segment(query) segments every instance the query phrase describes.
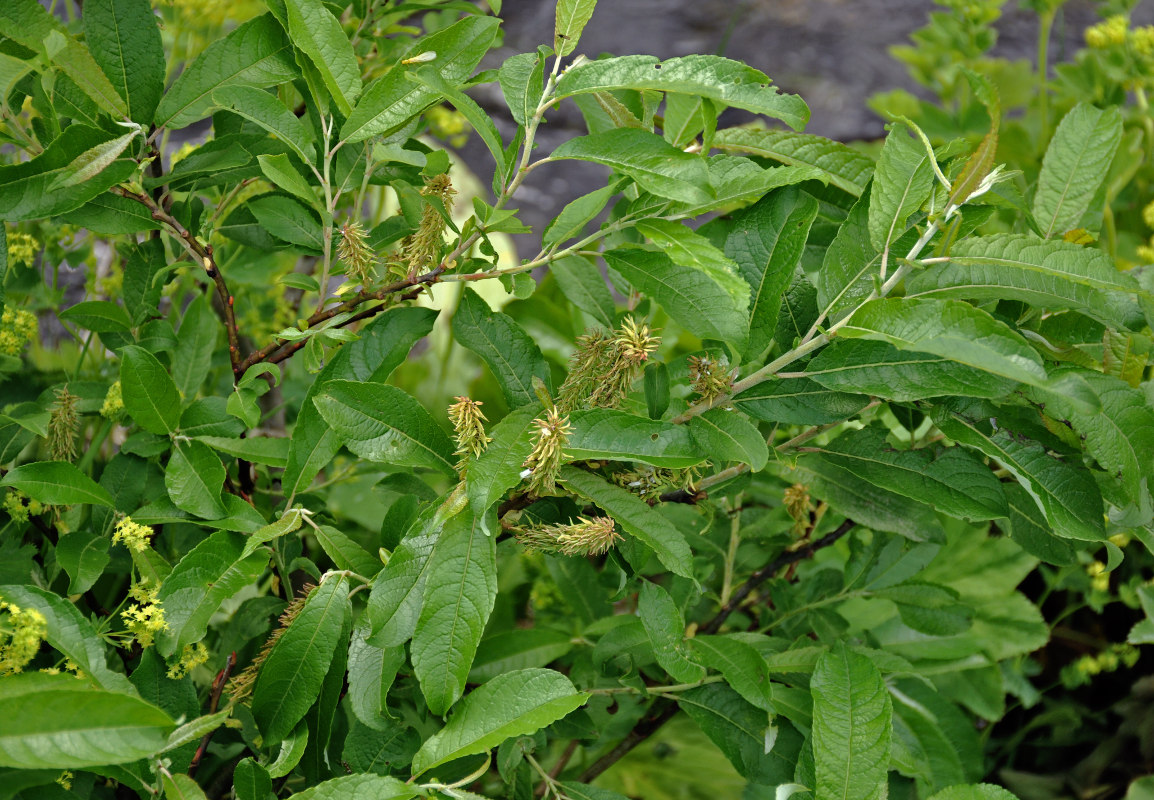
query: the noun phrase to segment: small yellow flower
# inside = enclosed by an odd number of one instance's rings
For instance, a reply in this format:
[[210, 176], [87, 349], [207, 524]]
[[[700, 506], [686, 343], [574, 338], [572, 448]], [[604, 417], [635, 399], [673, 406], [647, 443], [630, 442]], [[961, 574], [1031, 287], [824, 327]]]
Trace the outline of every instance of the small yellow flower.
[[209, 655], [208, 648], [201, 642], [184, 646], [179, 661], [168, 669], [167, 676], [172, 679], [180, 679], [186, 676], [196, 667], [207, 662]]
[[1142, 212], [1142, 218], [1147, 227], [1154, 228], [1154, 199], [1143, 207]]
[[122, 416], [125, 409], [123, 401], [121, 382], [118, 380], [109, 387], [100, 411], [101, 416], [110, 420], [117, 420]]
[[721, 396], [728, 394], [732, 388], [736, 371], [729, 368], [728, 362], [724, 357], [717, 359], [707, 356], [697, 357], [692, 355], [688, 358], [690, 376], [693, 390], [699, 394], [703, 399], [711, 402]]
[[56, 779], [56, 783], [66, 790], [71, 790], [72, 786], [72, 781], [74, 777], [73, 773], [69, 770], [64, 770]]
[[40, 242], [29, 234], [16, 232], [9, 235], [7, 241], [8, 256], [11, 263], [32, 266], [41, 247]]
[[27, 311], [8, 307], [4, 309], [3, 313], [0, 317], [0, 353], [12, 356], [19, 356], [24, 346], [38, 335], [38, 321], [35, 315]]
[[129, 594], [134, 601], [121, 615], [128, 629], [143, 649], [153, 645], [156, 634], [168, 629], [163, 610], [158, 598], [158, 588], [148, 588], [146, 579], [130, 586]]
[[491, 438], [486, 435], [484, 423], [487, 419], [480, 409], [482, 403], [465, 396], [458, 396], [448, 410], [449, 417], [454, 426], [457, 448], [455, 452], [459, 457], [458, 469], [460, 476], [464, 478], [469, 458], [476, 459], [484, 452]]
[[134, 523], [130, 517], [126, 516], [117, 523], [112, 539], [113, 543], [121, 543], [128, 548], [138, 552], [144, 552], [150, 545], [151, 539], [154, 533], [151, 527]]
[[1127, 17], [1123, 15], [1115, 15], [1102, 22], [1090, 27], [1085, 33], [1085, 40], [1088, 46], [1095, 49], [1102, 49], [1112, 46], [1125, 44], [1129, 23]]
[[26, 609], [5, 601], [0, 601], [0, 612], [7, 612], [6, 619], [0, 615], [0, 676], [12, 675], [21, 672], [28, 663], [36, 656], [47, 633], [46, 619], [39, 611], [30, 608]]

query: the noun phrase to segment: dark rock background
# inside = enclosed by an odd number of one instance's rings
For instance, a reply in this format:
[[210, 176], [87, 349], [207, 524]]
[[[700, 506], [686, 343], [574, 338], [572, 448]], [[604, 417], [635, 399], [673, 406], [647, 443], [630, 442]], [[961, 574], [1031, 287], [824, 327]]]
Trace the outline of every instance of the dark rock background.
[[[575, 51], [593, 57], [602, 54], [650, 54], [663, 58], [711, 52], [744, 61], [767, 74], [782, 91], [801, 95], [812, 111], [808, 132], [842, 140], [873, 139], [884, 134], [883, 121], [865, 106], [873, 92], [896, 88], [919, 91], [902, 64], [888, 54], [890, 45], [909, 43], [909, 34], [927, 23], [929, 12], [943, 8], [924, 0], [601, 0]], [[605, 172], [594, 165], [566, 161], [546, 165], [530, 175], [514, 199], [522, 221], [539, 231], [571, 199], [604, 185]], [[490, 54], [483, 66], [496, 68], [508, 57], [552, 41], [555, 0], [505, 0], [502, 11], [505, 24], [504, 46]], [[1032, 59], [1036, 48], [1037, 16], [1009, 2], [997, 25], [999, 37], [994, 56]], [[1067, 58], [1080, 46], [1084, 29], [1099, 20], [1091, 0], [1072, 0], [1063, 7], [1054, 26], [1050, 50], [1051, 65]], [[585, 133], [582, 118], [573, 103], [564, 103], [538, 132], [538, 155], [545, 155], [565, 139]], [[490, 84], [472, 94], [495, 118], [507, 141], [515, 128], [504, 110], [499, 88]], [[486, 185], [492, 173], [492, 158], [475, 135], [461, 151], [462, 158]], [[516, 236], [520, 256], [529, 258], [537, 252], [536, 236]], [[1152, 21], [1151, 2], [1142, 2], [1134, 15], [1137, 24]], [[726, 116], [722, 123], [733, 124], [742, 120]]]

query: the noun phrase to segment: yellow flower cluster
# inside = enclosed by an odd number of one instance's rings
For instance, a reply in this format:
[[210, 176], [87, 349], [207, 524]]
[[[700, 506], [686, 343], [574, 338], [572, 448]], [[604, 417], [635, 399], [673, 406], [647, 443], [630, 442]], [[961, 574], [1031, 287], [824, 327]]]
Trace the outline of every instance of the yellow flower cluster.
[[10, 490], [6, 495], [2, 508], [9, 516], [13, 520], [21, 523], [28, 522], [30, 516], [37, 516], [43, 513], [44, 507], [39, 501], [28, 498], [17, 490]]
[[72, 781], [75, 775], [69, 770], [64, 770], [57, 778], [55, 782], [67, 791], [72, 789]]
[[207, 647], [203, 643], [200, 642], [184, 646], [179, 661], [168, 669], [167, 676], [172, 679], [180, 679], [187, 675], [196, 667], [207, 662], [209, 655]]
[[0, 677], [19, 673], [36, 656], [47, 633], [47, 625], [44, 616], [36, 609], [24, 609], [14, 604], [0, 600], [0, 612], [7, 612], [7, 619], [0, 622]]
[[568, 416], [562, 416], [556, 408], [550, 408], [543, 419], [539, 418], [532, 421], [537, 429], [537, 437], [530, 454], [523, 464], [525, 469], [521, 476], [528, 479], [530, 492], [537, 495], [552, 493], [556, 487], [556, 480], [565, 457], [564, 448], [572, 431]]
[[11, 234], [7, 238], [7, 248], [9, 261], [13, 264], [22, 264], [26, 266], [32, 266], [41, 247], [40, 242], [28, 234], [16, 232]]
[[1135, 50], [1140, 57], [1145, 58], [1149, 58], [1154, 57], [1154, 26], [1144, 26], [1134, 30], [1131, 36], [1131, 40]]
[[101, 416], [110, 420], [116, 420], [121, 417], [125, 409], [122, 396], [121, 382], [118, 380], [111, 385], [107, 392], [100, 411]]
[[133, 522], [131, 517], [126, 516], [117, 523], [112, 539], [113, 543], [122, 543], [126, 547], [137, 552], [144, 552], [150, 545], [151, 538], [154, 533], [150, 527]]
[[1106, 565], [1099, 561], [1095, 561], [1086, 566], [1086, 573], [1091, 577], [1091, 587], [1094, 591], [1101, 592], [1106, 592], [1109, 588], [1110, 577], [1108, 572], [1106, 572]]
[[724, 356], [720, 359], [714, 359], [708, 356], [698, 357], [692, 355], [688, 358], [689, 366], [689, 373], [693, 390], [701, 395], [702, 399], [711, 402], [723, 395], [728, 394], [733, 385], [736, 369], [730, 369], [728, 361]]
[[1062, 669], [1061, 674], [1064, 685], [1072, 687], [1088, 684], [1093, 676], [1104, 673], [1111, 673], [1120, 668], [1133, 668], [1140, 656], [1138, 649], [1127, 643], [1120, 643], [1111, 645], [1099, 653], [1083, 655]]
[[484, 424], [487, 419], [480, 409], [482, 403], [465, 396], [458, 396], [455, 403], [449, 406], [448, 415], [454, 427], [457, 448], [455, 452], [460, 458], [457, 467], [461, 477], [464, 479], [469, 458], [476, 459], [485, 451], [491, 438], [486, 435]]
[[158, 588], [149, 589], [145, 579], [131, 586], [129, 593], [134, 602], [121, 614], [127, 628], [133, 635], [142, 648], [148, 648], [153, 644], [155, 635], [169, 628], [158, 598]]
[[1085, 33], [1085, 40], [1088, 46], [1095, 49], [1102, 49], [1112, 46], [1125, 44], [1129, 23], [1127, 17], [1123, 15], [1113, 15], [1106, 20], [1087, 29]]
[[623, 402], [648, 358], [658, 347], [660, 340], [645, 324], [638, 324], [628, 316], [617, 331], [607, 333], [598, 329], [578, 337], [569, 365], [569, 373], [559, 391], [558, 405], [562, 411], [568, 412], [583, 406], [594, 408], [615, 408]]
[[38, 322], [36, 316], [30, 312], [12, 308], [5, 308], [0, 319], [0, 354], [12, 356], [19, 356], [24, 346], [38, 335]]
[[584, 555], [599, 555], [608, 551], [621, 537], [615, 530], [614, 520], [610, 517], [599, 517], [591, 519], [580, 517], [576, 523], [535, 526], [517, 531], [516, 537], [520, 543], [528, 549], [546, 552], [557, 552], [567, 556]]
[[368, 246], [366, 233], [361, 223], [356, 220], [348, 220], [341, 227], [341, 235], [337, 251], [338, 259], [346, 265], [349, 273], [355, 277], [363, 284], [367, 284], [372, 278], [372, 268], [376, 261], [376, 256]]

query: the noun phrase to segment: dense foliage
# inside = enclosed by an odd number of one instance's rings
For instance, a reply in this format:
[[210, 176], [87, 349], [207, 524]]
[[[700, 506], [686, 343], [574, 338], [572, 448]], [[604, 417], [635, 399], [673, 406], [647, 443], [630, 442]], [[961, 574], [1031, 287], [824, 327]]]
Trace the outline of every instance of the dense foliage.
[[[559, 0], [553, 42], [477, 72], [501, 37], [499, 0], [190, 2], [89, 0], [65, 23], [31, 0], [0, 1], [0, 488], [0, 795], [5, 797], [466, 798], [1009, 798], [1087, 796], [1147, 796], [1149, 691], [1133, 682], [1142, 644], [1154, 642], [1154, 591], [1145, 582], [1154, 549], [1154, 383], [1150, 379], [1154, 128], [1144, 94], [1154, 83], [1154, 28], [1130, 28], [1122, 6], [1086, 34], [1088, 47], [1049, 77], [1046, 48], [1061, 0], [1039, 0], [1038, 64], [989, 58], [1001, 0], [952, 1], [897, 54], [937, 100], [890, 92], [871, 101], [893, 121], [883, 143], [855, 147], [803, 133], [809, 109], [754, 68], [720, 56], [584, 58], [577, 49], [595, 0]], [[605, 188], [572, 199], [543, 231], [528, 231], [517, 218], [518, 190], [528, 173], [568, 158], [609, 174]], [[533, 141], [557, 103], [576, 103], [589, 130], [539, 158]], [[468, 135], [481, 139], [495, 162], [491, 182], [467, 174], [450, 153]], [[504, 101], [517, 132], [505, 137], [468, 90], [485, 85]], [[766, 119], [733, 128], [718, 124], [727, 107]], [[513, 257], [516, 235], [540, 243], [535, 257]]]

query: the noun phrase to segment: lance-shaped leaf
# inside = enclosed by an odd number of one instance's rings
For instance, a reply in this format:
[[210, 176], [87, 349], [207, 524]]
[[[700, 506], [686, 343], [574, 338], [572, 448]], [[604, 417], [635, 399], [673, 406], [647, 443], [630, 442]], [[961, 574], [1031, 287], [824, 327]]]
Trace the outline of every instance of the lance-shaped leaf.
[[436, 546], [445, 522], [439, 515], [439, 508], [434, 503], [414, 521], [408, 533], [393, 552], [388, 563], [374, 579], [370, 593], [367, 612], [372, 623], [372, 632], [367, 641], [374, 646], [387, 648], [401, 646], [414, 634], [421, 612], [429, 560]]
[[822, 457], [836, 463], [873, 484], [927, 504], [948, 515], [972, 521], [988, 520], [1005, 517], [1008, 511], [1000, 482], [981, 461], [960, 448], [897, 450], [887, 443], [886, 430], [875, 425], [855, 431], [848, 431], [823, 448]]
[[986, 107], [991, 119], [991, 127], [952, 183], [948, 203], [952, 205], [961, 205], [980, 187], [993, 168], [997, 149], [1001, 116], [1000, 100], [992, 82], [986, 77], [963, 67], [963, 73], [968, 80], [975, 95]]
[[124, 406], [135, 422], [146, 431], [158, 434], [169, 434], [177, 429], [181, 413], [182, 399], [171, 376], [155, 355], [138, 346], [132, 345], [121, 349], [120, 377]]
[[625, 531], [655, 552], [660, 562], [668, 569], [683, 577], [692, 578], [692, 554], [683, 534], [661, 514], [639, 498], [593, 474], [576, 468], [562, 467], [561, 478], [566, 488], [584, 497], [610, 514]]
[[550, 272], [556, 280], [566, 298], [578, 308], [587, 313], [605, 328], [612, 328], [614, 322], [615, 304], [605, 280], [599, 269], [587, 259], [579, 256], [567, 256], [555, 260], [550, 267]]
[[960, 301], [919, 299], [873, 299], [859, 307], [838, 332], [838, 336], [884, 341], [900, 349], [937, 355], [998, 376], [1037, 386], [1047, 386], [1048, 378], [1040, 358], [1018, 333], [986, 312]]
[[275, 94], [252, 86], [240, 85], [227, 85], [212, 92], [213, 101], [221, 106], [252, 121], [292, 147], [305, 163], [312, 163], [316, 156], [314, 136], [309, 127], [280, 101]]
[[677, 682], [699, 682], [705, 675], [705, 667], [695, 662], [685, 636], [685, 622], [683, 614], [667, 591], [653, 582], [644, 582], [639, 593], [638, 613], [649, 639], [658, 662]]
[[730, 296], [722, 286], [701, 271], [677, 265], [666, 254], [637, 249], [617, 249], [604, 253], [605, 261], [637, 290], [650, 296], [678, 323], [700, 336], [743, 344], [748, 326], [748, 310], [735, 306]]
[[387, 708], [386, 698], [398, 670], [405, 663], [405, 651], [403, 647], [381, 648], [368, 643], [367, 639], [371, 632], [369, 617], [366, 613], [358, 619], [349, 642], [348, 659], [348, 698], [350, 708], [357, 720], [375, 730], [386, 731], [396, 727]]
[[163, 45], [158, 21], [148, 0], [94, 0], [84, 8], [83, 17], [85, 40], [94, 59], [121, 97], [126, 100], [128, 118], [145, 125], [150, 122], [164, 89], [165, 65]]
[[573, 430], [565, 447], [566, 456], [574, 460], [605, 459], [624, 461], [633, 461], [659, 467], [676, 469], [692, 466], [704, 460], [705, 454], [694, 442], [688, 430], [683, 426], [637, 416], [616, 409], [593, 409], [576, 412], [570, 416]]
[[877, 251], [884, 251], [905, 231], [907, 217], [919, 208], [929, 195], [934, 178], [930, 155], [919, 139], [911, 136], [908, 127], [894, 122], [885, 141], [873, 178], [869, 211], [869, 231], [871, 244]]
[[477, 518], [482, 519], [491, 506], [502, 498], [507, 491], [520, 483], [525, 460], [531, 452], [536, 428], [532, 422], [540, 412], [539, 406], [527, 405], [513, 410], [488, 432], [492, 440], [482, 455], [470, 461], [467, 467], [466, 484], [470, 507]]
[[947, 263], [937, 264], [915, 274], [907, 282], [907, 297], [962, 298], [978, 301], [1014, 299], [1045, 309], [1070, 309], [1079, 311], [1111, 327], [1120, 328], [1142, 316], [1133, 296], [1139, 289], [1137, 281], [1129, 275], [1118, 271], [1107, 253], [1059, 240], [1040, 240], [1033, 235], [996, 234], [982, 237], [970, 237], [954, 244]]
[[122, 136], [95, 146], [80, 155], [54, 177], [47, 190], [53, 192], [87, 181], [99, 174], [116, 161], [140, 131], [134, 130]]
[[525, 669], [499, 675], [476, 689], [461, 703], [445, 727], [426, 740], [414, 758], [412, 767], [414, 775], [421, 775], [446, 762], [492, 749], [507, 739], [517, 736], [531, 734], [556, 721], [585, 703], [589, 696], [576, 690], [568, 678], [557, 671], [545, 669]]
[[868, 395], [829, 390], [817, 382], [806, 378], [777, 378], [764, 381], [740, 393], [733, 398], [734, 405], [756, 419], [787, 424], [824, 425], [851, 417], [867, 405], [870, 401]]
[[533, 378], [539, 378], [547, 387], [551, 387], [551, 374], [538, 345], [520, 325], [506, 314], [493, 311], [485, 300], [470, 287], [463, 291], [451, 325], [454, 338], [463, 346], [474, 352], [486, 363], [496, 378], [509, 405], [515, 407], [536, 402], [537, 398], [533, 385]]
[[348, 115], [362, 88], [360, 70], [352, 45], [337, 19], [320, 0], [287, 0], [286, 5], [289, 35], [294, 44], [307, 56], [320, 74], [325, 86], [330, 92], [342, 114]]
[[246, 207], [265, 230], [280, 240], [301, 247], [306, 251], [318, 253], [322, 251], [324, 246], [322, 222], [315, 212], [293, 198], [277, 194], [269, 194], [251, 200]]
[[692, 437], [700, 451], [716, 462], [728, 461], [748, 464], [754, 472], [758, 472], [765, 467], [769, 457], [768, 447], [764, 436], [744, 415], [727, 409], [713, 409], [691, 419], [688, 426]]
[[556, 148], [550, 157], [554, 159], [575, 159], [603, 164], [636, 181], [639, 186], [657, 196], [691, 204], [704, 204], [713, 199], [709, 190], [709, 175], [705, 160], [699, 155], [691, 154], [672, 146], [659, 136], [648, 131], [632, 128], [622, 128], [569, 139]]
[[486, 533], [471, 512], [463, 512], [444, 528], [429, 561], [422, 608], [411, 646], [412, 663], [431, 713], [442, 715], [462, 696], [477, 648], [495, 601], [497, 589], [496, 538]]
[[516, 669], [543, 667], [572, 650], [574, 643], [572, 636], [566, 633], [545, 628], [533, 628], [525, 629], [515, 628], [488, 636], [480, 644], [469, 677], [469, 683], [483, 683], [503, 673]]
[[180, 128], [208, 115], [217, 105], [213, 97], [215, 91], [226, 86], [238, 85], [265, 87], [280, 84], [298, 77], [299, 71], [294, 61], [292, 46], [280, 25], [270, 14], [265, 14], [239, 26], [224, 38], [208, 46], [193, 63], [187, 66], [161, 100], [157, 108], [154, 121], [157, 126]]
[[57, 178], [68, 173], [70, 166], [85, 153], [104, 144], [114, 137], [103, 131], [80, 124], [73, 124], [67, 128], [40, 154], [26, 161], [0, 167], [0, 216], [9, 222], [46, 218], [74, 210], [100, 195], [116, 184], [127, 179], [136, 169], [136, 165], [128, 159], [117, 160], [90, 179], [61, 191], [50, 192], [49, 187]]
[[13, 487], [29, 497], [49, 505], [65, 506], [79, 504], [92, 504], [110, 507], [114, 505], [111, 495], [71, 463], [62, 461], [48, 461], [25, 464], [8, 471], [0, 480], [0, 487]]
[[25, 769], [67, 769], [126, 763], [151, 756], [163, 748], [168, 734], [175, 726], [173, 720], [160, 709], [133, 695], [96, 688], [72, 675], [49, 675], [35, 672], [8, 676], [0, 685], [0, 704], [6, 712], [0, 716], [0, 765]]
[[557, 91], [559, 98], [581, 93], [626, 89], [639, 90], [643, 89], [703, 97], [725, 106], [729, 106], [780, 119], [796, 131], [804, 128], [809, 118], [809, 109], [803, 100], [796, 95], [780, 94], [765, 74], [741, 62], [714, 55], [693, 55], [661, 61], [654, 56], [632, 55], [591, 61], [569, 68], [558, 82]]
[[510, 57], [502, 65], [498, 74], [498, 81], [511, 115], [516, 123], [523, 126], [535, 113], [543, 92], [543, 77], [544, 59], [539, 52], [517, 54]]
[[1096, 230], [1100, 227], [1104, 198], [1099, 193], [1109, 172], [1109, 167], [1122, 136], [1122, 120], [1119, 108], [1100, 109], [1084, 101], [1071, 109], [1059, 124], [1044, 156], [1033, 204], [1033, 213], [1044, 237], [1050, 238], [1080, 227]]
[[388, 776], [366, 774], [362, 773], [335, 778], [318, 783], [297, 793], [299, 800], [345, 800], [350, 797], [359, 800], [408, 800], [418, 795], [418, 790], [396, 778]]
[[657, 249], [665, 253], [677, 264], [701, 270], [727, 290], [736, 308], [746, 308], [750, 306], [751, 285], [730, 254], [724, 253], [705, 237], [681, 223], [660, 219], [640, 220], [635, 226], [636, 230], [651, 240]]
[[395, 465], [427, 467], [440, 470], [448, 475], [456, 475], [453, 443], [420, 403], [402, 390], [385, 384], [341, 380], [328, 382], [312, 400], [329, 426], [345, 439], [349, 448], [360, 457]]
[[739, 693], [749, 703], [771, 714], [775, 713], [768, 664], [760, 652], [749, 643], [727, 636], [706, 635], [694, 637], [690, 643], [698, 661], [707, 667], [721, 672], [729, 686]]
[[812, 736], [816, 782], [815, 797], [821, 799], [867, 800], [886, 797], [886, 775], [888, 771], [892, 730], [892, 706], [887, 688], [878, 669], [868, 657], [851, 651], [839, 642], [819, 658], [810, 683], [814, 702], [814, 724]]
[[214, 520], [225, 516], [227, 511], [220, 497], [226, 473], [220, 458], [204, 443], [198, 441], [178, 442], [174, 444], [171, 457], [165, 471], [165, 484], [170, 498], [176, 507], [197, 517], [207, 520]]
[[906, 401], [946, 395], [990, 398], [1003, 397], [1018, 385], [1017, 381], [996, 376], [945, 357], [922, 352], [903, 351], [886, 342], [860, 339], [835, 340], [807, 364], [806, 375], [821, 386], [841, 392], [858, 392], [898, 401]]
[[577, 45], [583, 30], [591, 18], [596, 5], [596, 0], [559, 0], [556, 9], [554, 43], [553, 47], [559, 57], [565, 56], [571, 53]]
[[756, 357], [767, 349], [773, 340], [783, 293], [793, 278], [812, 224], [818, 212], [818, 201], [793, 185], [772, 191], [754, 205], [737, 213], [730, 224], [725, 243], [725, 254], [736, 262], [741, 275], [752, 291], [749, 306], [749, 332], [746, 357]]
[[[414, 67], [402, 64], [397, 65], [367, 87], [341, 130], [341, 138], [348, 142], [356, 142], [378, 135], [385, 135], [397, 129], [438, 99], [438, 93], [424, 85], [408, 80], [404, 72]], [[402, 61], [427, 52], [435, 53], [435, 64], [443, 80], [448, 84], [458, 86], [468, 78], [489, 48], [497, 32], [500, 20], [492, 17], [470, 15], [440, 31], [416, 41], [404, 54]]]
[[222, 604], [244, 588], [256, 582], [268, 564], [268, 554], [254, 552], [246, 553], [247, 536], [227, 531], [219, 531], [204, 539], [176, 563], [159, 588], [158, 600], [164, 609], [168, 627], [157, 636], [157, 648], [165, 657], [178, 652], [186, 645], [200, 641], [206, 634], [210, 618], [219, 610]]
[[348, 580], [338, 575], [323, 581], [309, 596], [301, 610], [279, 637], [262, 665], [254, 687], [251, 706], [253, 715], [267, 745], [284, 740], [317, 699], [342, 632], [345, 617], [349, 613]]
[[829, 183], [856, 197], [863, 193], [874, 171], [874, 162], [866, 155], [844, 144], [815, 135], [755, 128], [736, 127], [719, 130], [713, 138], [712, 145], [715, 149], [731, 152], [745, 153], [774, 160], [792, 166], [806, 166], [818, 169]]
[[1056, 535], [1067, 538], [1100, 542], [1105, 536], [1102, 500], [1098, 487], [1088, 471], [1051, 454], [1040, 444], [1004, 428], [996, 427], [996, 419], [975, 419], [963, 404], [955, 403], [950, 406], [936, 406], [932, 414], [935, 424], [951, 439], [974, 449], [995, 460], [1011, 473], [1037, 503]]

